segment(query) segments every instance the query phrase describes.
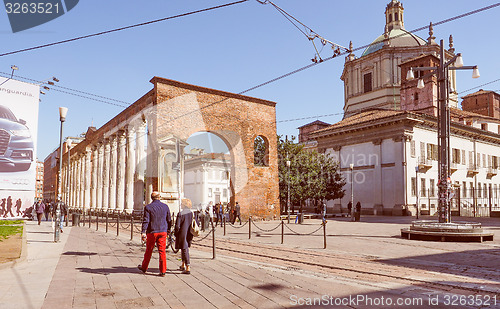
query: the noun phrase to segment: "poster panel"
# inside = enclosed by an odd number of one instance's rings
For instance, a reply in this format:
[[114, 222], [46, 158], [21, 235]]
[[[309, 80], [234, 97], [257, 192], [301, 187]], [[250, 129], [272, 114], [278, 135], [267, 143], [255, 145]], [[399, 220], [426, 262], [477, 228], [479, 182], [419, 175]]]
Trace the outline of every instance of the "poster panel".
[[8, 78], [0, 77], [0, 217], [16, 217], [21, 216], [25, 209], [32, 206], [35, 194], [36, 176], [36, 154], [38, 123], [39, 95], [39, 86]]

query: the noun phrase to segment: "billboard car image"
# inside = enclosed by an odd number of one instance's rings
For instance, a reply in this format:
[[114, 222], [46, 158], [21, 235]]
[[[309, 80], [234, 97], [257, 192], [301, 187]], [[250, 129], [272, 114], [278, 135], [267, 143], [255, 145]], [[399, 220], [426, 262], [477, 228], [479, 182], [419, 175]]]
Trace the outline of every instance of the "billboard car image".
[[30, 167], [33, 161], [34, 145], [29, 128], [26, 125], [26, 121], [22, 119], [18, 119], [8, 107], [0, 105], [0, 172], [6, 172], [27, 171]]

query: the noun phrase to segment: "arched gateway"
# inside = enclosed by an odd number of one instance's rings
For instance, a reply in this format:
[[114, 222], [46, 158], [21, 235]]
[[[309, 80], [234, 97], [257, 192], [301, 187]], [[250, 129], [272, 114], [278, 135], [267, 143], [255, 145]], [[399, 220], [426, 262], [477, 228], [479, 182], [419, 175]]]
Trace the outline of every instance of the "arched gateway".
[[[151, 81], [154, 88], [99, 129], [89, 128], [83, 141], [70, 150], [69, 167], [67, 153], [63, 158], [63, 198], [70, 206], [86, 209], [128, 211], [141, 210], [145, 202], [149, 202], [150, 193], [155, 190], [159, 191], [172, 210], [177, 212], [183, 193], [184, 148], [188, 137], [193, 133], [202, 131], [214, 133], [225, 142], [229, 149], [232, 163], [229, 177], [232, 206], [237, 200], [241, 206], [242, 215], [263, 218], [270, 218], [279, 214], [275, 103], [269, 101], [183, 83], [155, 76]], [[256, 164], [254, 160], [254, 141], [259, 136], [265, 139], [266, 164]]]

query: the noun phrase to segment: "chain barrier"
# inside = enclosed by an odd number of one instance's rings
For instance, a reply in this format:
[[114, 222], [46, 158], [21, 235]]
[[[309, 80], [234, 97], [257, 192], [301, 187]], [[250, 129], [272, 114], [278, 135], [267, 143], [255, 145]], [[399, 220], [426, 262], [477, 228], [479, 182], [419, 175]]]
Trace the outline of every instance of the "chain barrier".
[[297, 232], [292, 230], [286, 223], [285, 226], [285, 227], [293, 233], [297, 235], [301, 235], [306, 236], [311, 235], [315, 233], [321, 229], [322, 229], [323, 225], [321, 224], [319, 228], [312, 232], [311, 233], [303, 234]]
[[142, 224], [139, 224], [139, 226], [134, 223], [134, 230], [140, 233], [142, 232]]
[[[130, 223], [121, 223], [120, 221], [120, 227], [121, 229], [125, 229], [125, 230], [129, 229], [130, 225]], [[125, 228], [124, 225], [127, 224], [127, 225]]]
[[192, 242], [200, 242], [206, 239], [212, 232], [211, 228], [206, 235], [200, 239], [197, 239], [193, 238]]
[[247, 224], [248, 224], [249, 221], [246, 221], [243, 225], [237, 226], [234, 224], [229, 223], [229, 227], [230, 226], [237, 229], [242, 228]]
[[281, 222], [274, 228], [267, 230], [268, 229], [263, 229], [257, 226], [253, 220], [252, 223], [255, 227], [261, 231], [266, 232], [271, 232], [275, 230], [281, 226]]
[[116, 223], [117, 222], [113, 223], [109, 221], [108, 220], [108, 225], [111, 227], [116, 227]]

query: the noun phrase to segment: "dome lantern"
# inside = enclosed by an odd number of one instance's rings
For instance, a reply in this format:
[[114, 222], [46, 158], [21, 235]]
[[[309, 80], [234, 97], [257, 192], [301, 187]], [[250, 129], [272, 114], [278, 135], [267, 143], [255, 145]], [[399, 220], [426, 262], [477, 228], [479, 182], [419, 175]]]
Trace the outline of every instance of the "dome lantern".
[[389, 32], [394, 29], [404, 29], [403, 13], [404, 9], [402, 5], [399, 1], [395, 0], [393, 0], [387, 5], [385, 13], [386, 17], [385, 33]]

